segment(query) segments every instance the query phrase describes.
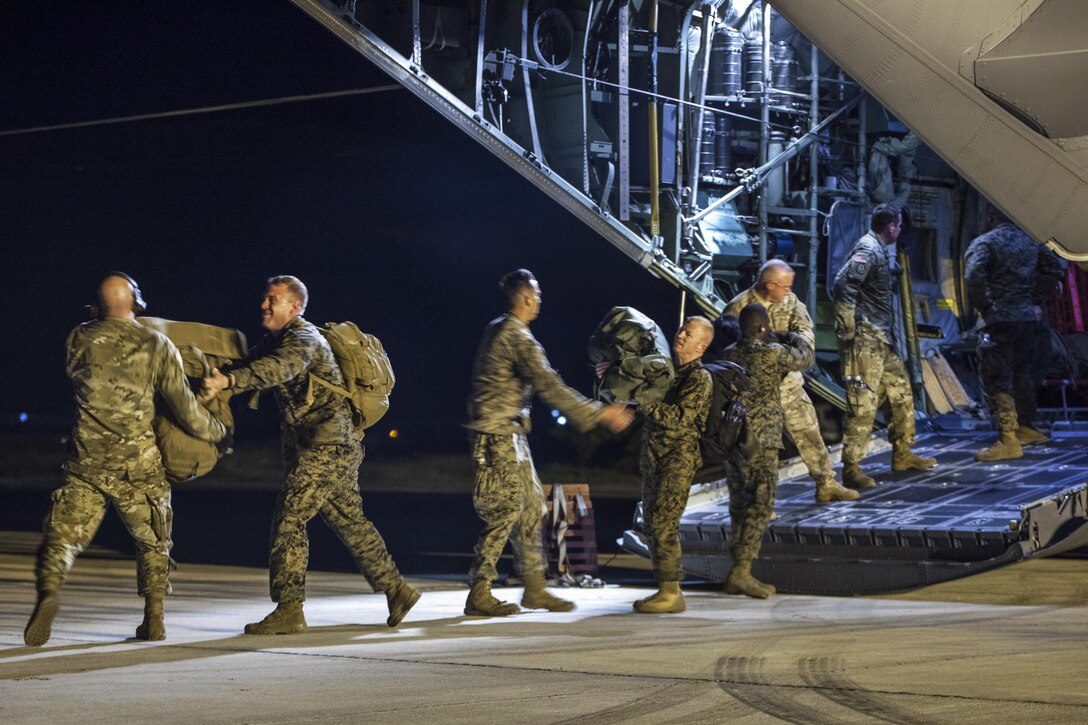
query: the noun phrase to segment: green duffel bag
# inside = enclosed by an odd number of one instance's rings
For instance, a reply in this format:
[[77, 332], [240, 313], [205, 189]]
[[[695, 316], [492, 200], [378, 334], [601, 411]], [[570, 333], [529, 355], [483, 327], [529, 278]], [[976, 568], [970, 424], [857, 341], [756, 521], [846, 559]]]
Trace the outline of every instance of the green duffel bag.
[[[181, 427], [166, 404], [157, 404], [153, 425], [168, 481], [173, 484], [187, 481], [206, 474], [212, 470], [221, 456], [230, 452], [229, 442], [234, 431], [234, 422], [229, 403], [231, 391], [222, 391], [209, 401], [201, 403], [228, 429], [227, 443], [214, 444], [194, 437]], [[211, 369], [244, 359], [247, 348], [245, 335], [240, 331], [201, 323], [173, 321], [154, 317], [138, 317], [140, 323], [165, 335], [177, 346], [182, 358], [184, 371], [195, 394], [199, 396], [203, 378], [209, 375]]]
[[675, 373], [671, 358], [671, 349], [658, 324], [635, 308], [618, 306], [611, 309], [600, 322], [589, 340], [587, 351], [591, 362], [599, 371], [596, 392], [598, 399], [608, 402], [633, 400], [642, 405], [660, 401], [673, 381]]

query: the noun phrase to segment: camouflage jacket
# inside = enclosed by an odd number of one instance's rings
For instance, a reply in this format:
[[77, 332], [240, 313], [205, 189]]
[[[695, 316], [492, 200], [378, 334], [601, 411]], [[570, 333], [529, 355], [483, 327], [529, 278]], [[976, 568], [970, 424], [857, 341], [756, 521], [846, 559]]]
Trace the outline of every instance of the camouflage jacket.
[[853, 329], [859, 337], [880, 341], [892, 344], [894, 335], [893, 301], [894, 291], [889, 255], [885, 243], [871, 230], [860, 239], [851, 250], [834, 280], [833, 295], [835, 303], [837, 331]]
[[[737, 316], [744, 307], [754, 303], [762, 305], [767, 311], [770, 318], [772, 331], [778, 334], [796, 333], [814, 354], [815, 348], [815, 339], [814, 324], [806, 306], [794, 293], [790, 292], [782, 301], [775, 303], [762, 299], [754, 287], [734, 297], [727, 306], [725, 312]], [[800, 371], [792, 371], [786, 375], [781, 385], [782, 394], [787, 394], [804, 386], [804, 379]]]
[[1025, 233], [1011, 223], [1005, 223], [978, 237], [970, 244], [965, 257], [965, 281], [969, 301], [982, 316], [984, 325], [1006, 322], [1035, 322], [1034, 306], [1043, 304], [1053, 293], [1061, 274], [1061, 267], [1055, 255], [1043, 246], [1037, 244]]
[[763, 449], [777, 449], [782, 447], [783, 414], [779, 399], [779, 387], [788, 372], [806, 370], [813, 364], [814, 354], [802, 336], [796, 333], [789, 333], [783, 339], [783, 343], [771, 343], [746, 338], [726, 350], [725, 359], [740, 365], [749, 371], [750, 387], [741, 397], [746, 416], [749, 440], [758, 443]]
[[662, 401], [639, 407], [644, 417], [643, 445], [653, 449], [661, 455], [677, 455], [694, 456], [695, 466], [701, 465], [699, 441], [705, 429], [713, 388], [711, 375], [702, 365], [702, 361], [697, 359], [678, 368], [673, 382]]
[[272, 389], [281, 413], [281, 433], [284, 439], [302, 447], [322, 445], [353, 444], [356, 439], [348, 399], [312, 381], [310, 376], [318, 376], [338, 386], [344, 386], [343, 378], [329, 345], [316, 327], [301, 317], [295, 317], [279, 332], [266, 335], [251, 351], [244, 364], [233, 369], [236, 391]]
[[66, 470], [77, 472], [83, 469], [102, 471], [144, 473], [163, 469], [152, 426], [156, 396], [160, 396], [179, 422], [189, 433], [205, 441], [216, 442], [225, 435], [225, 428], [198, 403], [183, 372], [181, 358], [176, 346], [163, 334], [146, 328], [132, 319], [112, 317], [80, 324], [68, 335], [66, 371], [74, 386], [76, 413]]
[[595, 427], [600, 417], [601, 405], [586, 398], [565, 384], [557, 372], [551, 368], [543, 348], [537, 341], [526, 324], [510, 313], [491, 321], [486, 329], [474, 360], [466, 428], [482, 433], [507, 434], [530, 431], [530, 405], [534, 392], [547, 403], [560, 411], [580, 430], [585, 431]]

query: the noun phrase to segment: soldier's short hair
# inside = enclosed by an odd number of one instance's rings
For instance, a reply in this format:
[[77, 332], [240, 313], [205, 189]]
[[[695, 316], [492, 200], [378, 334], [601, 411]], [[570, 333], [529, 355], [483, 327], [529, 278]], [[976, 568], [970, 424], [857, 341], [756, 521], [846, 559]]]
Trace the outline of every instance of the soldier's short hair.
[[308, 290], [304, 283], [296, 277], [289, 275], [279, 275], [271, 277], [267, 281], [267, 285], [282, 285], [286, 286], [289, 293], [300, 305], [301, 309], [300, 313], [304, 313], [308, 303]]
[[901, 217], [902, 211], [899, 207], [892, 204], [882, 203], [874, 208], [872, 214], [870, 227], [873, 232], [878, 234], [882, 232], [892, 223]]
[[766, 309], [760, 304], [756, 303], [751, 303], [742, 309], [739, 316], [739, 323], [742, 339], [749, 339], [758, 337], [769, 328], [770, 323], [769, 316]]
[[705, 317], [698, 315], [694, 315], [685, 319], [684, 324], [693, 323], [697, 326], [704, 328], [707, 335], [708, 344], [713, 339], [714, 333], [714, 326], [712, 322]]
[[764, 284], [772, 271], [773, 270], [794, 275], [795, 271], [785, 260], [774, 258], [766, 261], [759, 269], [757, 276], [757, 285]]
[[519, 268], [504, 275], [500, 281], [500, 287], [510, 303], [513, 304], [516, 300], [517, 296], [522, 293], [525, 289], [531, 289], [531, 282], [535, 281], [534, 275], [527, 269]]

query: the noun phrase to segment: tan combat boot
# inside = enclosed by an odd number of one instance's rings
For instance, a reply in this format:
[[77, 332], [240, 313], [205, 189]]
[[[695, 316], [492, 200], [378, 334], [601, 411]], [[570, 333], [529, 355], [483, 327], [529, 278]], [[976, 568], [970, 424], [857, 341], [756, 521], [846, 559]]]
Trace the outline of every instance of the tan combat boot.
[[420, 592], [409, 584], [402, 578], [398, 583], [386, 591], [389, 615], [386, 622], [389, 627], [396, 627], [404, 618], [420, 598]]
[[727, 577], [724, 587], [725, 594], [742, 594], [754, 598], [764, 599], [776, 593], [776, 589], [773, 585], [759, 581], [751, 575], [751, 562], [736, 562]]
[[815, 492], [815, 501], [818, 503], [824, 503], [836, 501], [851, 501], [856, 500], [861, 496], [858, 492], [844, 487], [840, 485], [832, 478], [821, 481], [817, 481]]
[[910, 470], [923, 470], [931, 468], [936, 465], [936, 458], [921, 457], [912, 452], [908, 444], [903, 441], [895, 441], [893, 445], [892, 466], [892, 470], [898, 472]]
[[633, 603], [635, 611], [642, 613], [679, 613], [685, 611], [686, 605], [678, 582], [660, 582], [658, 591], [650, 596]]
[[272, 612], [259, 622], [246, 624], [244, 630], [245, 634], [262, 635], [275, 635], [300, 633], [306, 631], [307, 627], [303, 611], [303, 604], [299, 602], [286, 603], [280, 602]]
[[149, 594], [145, 596], [144, 617], [143, 622], [137, 627], [135, 637], [142, 640], [157, 641], [165, 639], [165, 633], [163, 603], [164, 596], [161, 592], [156, 594]]
[[51, 635], [51, 626], [59, 608], [59, 597], [56, 589], [47, 589], [39, 592], [35, 608], [24, 631], [24, 643], [28, 646], [42, 646], [48, 641]]
[[1001, 431], [998, 440], [991, 447], [975, 452], [975, 461], [984, 462], [1017, 459], [1022, 458], [1023, 454], [1021, 444], [1017, 438], [1016, 433], [1012, 431]]
[[484, 579], [478, 579], [472, 582], [464, 610], [465, 614], [471, 616], [507, 616], [519, 613], [520, 609], [516, 604], [498, 600], [491, 592], [491, 582]]
[[1016, 438], [1022, 446], [1043, 442], [1049, 440], [1049, 436], [1045, 433], [1029, 425], [1020, 425], [1016, 432]]
[[859, 491], [877, 486], [875, 480], [863, 472], [857, 463], [852, 463], [844, 462], [843, 465], [842, 475], [843, 485], [847, 488]]
[[562, 599], [551, 594], [545, 589], [543, 573], [538, 572], [524, 576], [524, 591], [521, 606], [531, 609], [544, 609], [554, 612], [567, 612], [575, 609], [575, 603], [571, 601]]

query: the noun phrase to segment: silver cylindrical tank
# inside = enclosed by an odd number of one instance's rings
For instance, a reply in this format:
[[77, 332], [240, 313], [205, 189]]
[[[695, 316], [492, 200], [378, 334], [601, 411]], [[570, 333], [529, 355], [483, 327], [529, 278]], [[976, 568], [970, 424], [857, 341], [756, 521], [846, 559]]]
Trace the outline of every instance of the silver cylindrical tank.
[[[772, 45], [771, 52], [772, 78], [772, 86], [777, 89], [794, 92], [798, 91], [798, 62], [793, 47], [783, 40]], [[789, 101], [789, 97], [778, 98], [778, 102]]]
[[761, 40], [755, 39], [748, 42], [744, 47], [743, 55], [744, 65], [745, 91], [750, 95], [760, 93], [763, 88], [763, 68], [762, 45]]

